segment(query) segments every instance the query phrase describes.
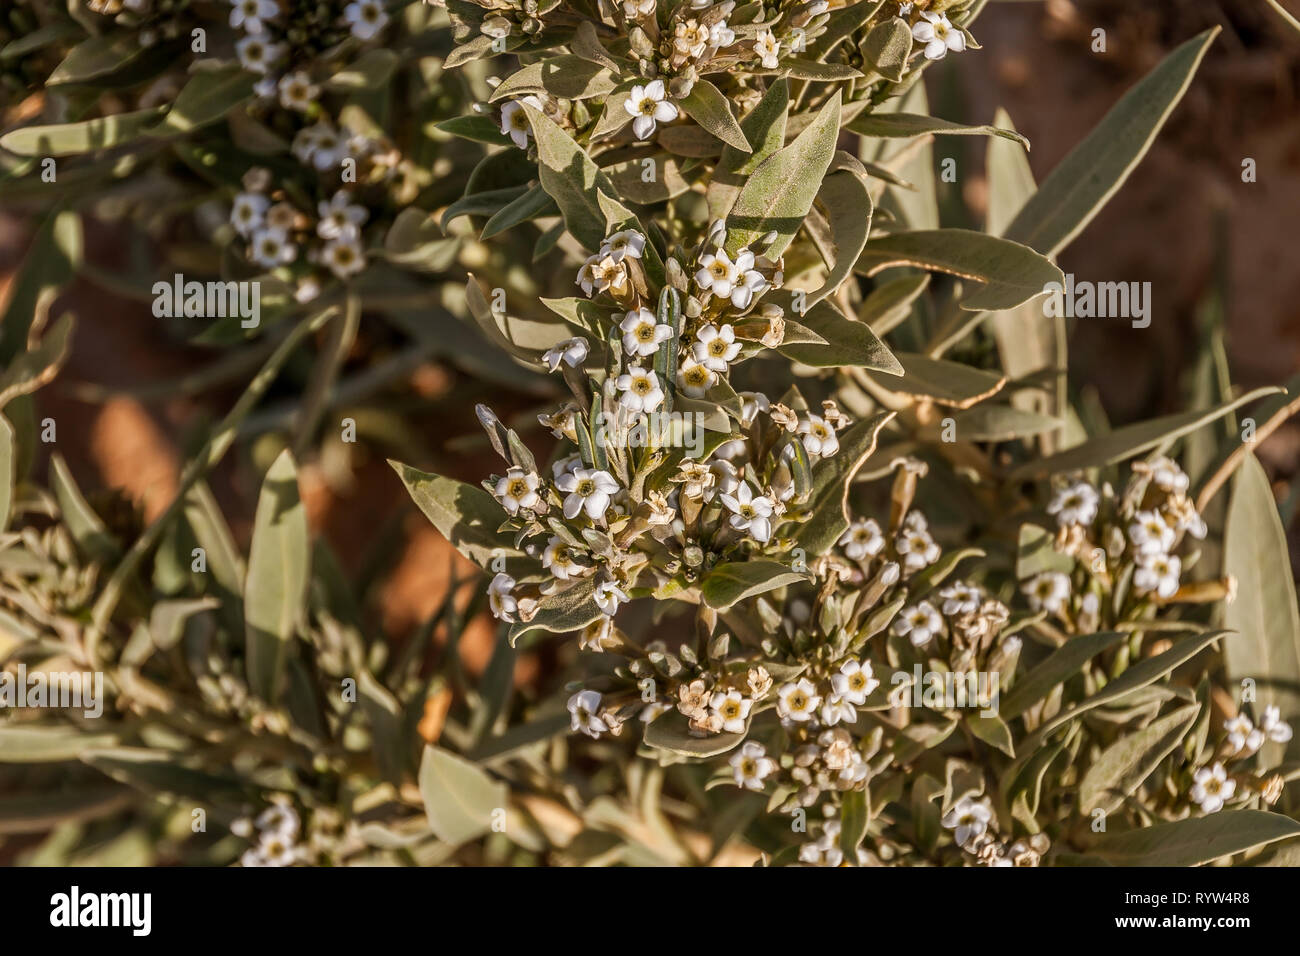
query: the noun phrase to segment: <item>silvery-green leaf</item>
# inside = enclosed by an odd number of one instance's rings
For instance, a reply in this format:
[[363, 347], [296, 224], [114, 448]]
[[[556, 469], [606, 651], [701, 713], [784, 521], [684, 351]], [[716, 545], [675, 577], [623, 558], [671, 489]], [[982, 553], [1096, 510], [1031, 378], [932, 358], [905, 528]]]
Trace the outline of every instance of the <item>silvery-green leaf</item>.
[[858, 850], [866, 834], [870, 818], [867, 802], [867, 792], [863, 790], [846, 791], [841, 800], [841, 812], [840, 847], [846, 860], [856, 863]]
[[596, 577], [592, 575], [578, 582], [560, 593], [543, 598], [540, 602], [536, 613], [529, 621], [512, 624], [509, 630], [509, 640], [511, 647], [516, 646], [521, 638], [537, 631], [546, 631], [556, 633], [566, 633], [579, 630], [602, 617], [602, 612], [594, 600]]
[[363, 54], [356, 60], [333, 72], [324, 85], [332, 91], [353, 93], [376, 89], [386, 84], [401, 61], [400, 55], [395, 51], [382, 47], [378, 47]]
[[862, 115], [848, 124], [848, 130], [868, 137], [907, 138], [923, 135], [971, 135], [996, 136], [1019, 144], [1027, 149], [1029, 144], [1027, 139], [1016, 131], [996, 126], [969, 126], [929, 116], [903, 113], [881, 113]]
[[134, 747], [119, 747], [83, 751], [80, 760], [115, 780], [151, 794], [161, 794], [209, 803], [219, 802], [241, 806], [257, 799], [257, 788], [234, 776], [212, 773], [187, 764], [185, 755], [174, 751]]
[[499, 85], [490, 98], [491, 102], [533, 94], [547, 93], [560, 99], [581, 100], [604, 96], [613, 91], [617, 83], [617, 78], [610, 69], [585, 58], [569, 54], [562, 54], [544, 59], [515, 71]]
[[712, 608], [723, 610], [746, 598], [808, 579], [808, 573], [793, 571], [787, 564], [777, 561], [750, 559], [723, 563], [716, 566], [705, 575], [700, 584], [701, 595], [705, 604]]
[[1096, 634], [1073, 636], [1027, 674], [1017, 679], [1015, 686], [1001, 699], [999, 712], [1007, 720], [1017, 717], [1046, 696], [1057, 685], [1077, 674], [1093, 658], [1124, 640], [1128, 636], [1122, 632], [1101, 632]]
[[714, 734], [698, 737], [690, 732], [687, 717], [674, 710], [660, 716], [646, 725], [644, 739], [645, 745], [683, 756], [703, 759], [727, 753], [742, 743], [748, 732]]
[[[951, 416], [957, 438], [962, 441], [989, 442], [1006, 442], [1014, 439], [1032, 436], [1061, 427], [1064, 423], [1061, 419], [1002, 404], [983, 402], [970, 408], [954, 412]], [[922, 432], [937, 436], [941, 425], [935, 424]]]
[[121, 146], [141, 136], [164, 114], [162, 106], [75, 122], [38, 126], [20, 127], [0, 136], [0, 147], [20, 156], [61, 157], [80, 155], [97, 150]]
[[843, 281], [850, 275], [869, 236], [872, 212], [872, 201], [863, 180], [850, 169], [830, 174], [823, 182], [817, 200], [826, 211], [834, 247], [832, 259], [828, 263], [828, 275], [822, 286], [808, 295], [808, 306], [813, 305], [835, 292]]
[[36, 726], [0, 725], [0, 764], [26, 764], [54, 762], [78, 759], [83, 753], [95, 749], [115, 746], [118, 741], [115, 735], [107, 733], [95, 734], [70, 726]]
[[1050, 572], [1069, 574], [1074, 570], [1075, 560], [1073, 556], [1057, 550], [1054, 546], [1055, 537], [1051, 532], [1032, 524], [1027, 523], [1020, 526], [1017, 550], [1016, 575], [1019, 580], [1025, 581], [1041, 573]]
[[405, 775], [408, 749], [408, 744], [401, 706], [393, 694], [368, 671], [362, 669], [357, 680], [357, 692], [358, 700], [366, 714], [371, 736], [371, 747], [381, 774], [389, 782], [400, 785]]
[[[821, 338], [825, 344], [809, 344], [790, 339], [776, 347], [781, 354], [803, 364], [815, 367], [834, 368], [851, 366], [865, 368], [893, 376], [901, 374], [903, 366], [869, 325], [846, 316], [830, 301], [820, 301], [803, 313], [793, 312], [801, 325]], [[769, 297], [770, 301], [785, 306], [788, 313], [794, 297], [782, 291]]]
[[397, 473], [415, 503], [441, 534], [467, 558], [481, 567], [487, 568], [495, 556], [517, 557], [521, 554], [514, 546], [512, 536], [497, 530], [506, 516], [499, 503], [480, 487], [418, 470], [390, 459], [390, 464]]
[[1099, 807], [1109, 814], [1122, 803], [1125, 797], [1134, 795], [1140, 785], [1165, 758], [1175, 750], [1195, 721], [1200, 711], [1200, 704], [1191, 704], [1166, 715], [1139, 729], [1124, 734], [1092, 763], [1079, 786], [1078, 802], [1079, 812], [1087, 816]]
[[513, 141], [500, 130], [500, 125], [487, 116], [477, 115], [470, 115], [448, 119], [436, 123], [434, 128], [455, 136], [492, 145], [513, 146]]
[[881, 429], [894, 417], [894, 413], [882, 413], [854, 424], [839, 436], [840, 450], [834, 457], [817, 463], [813, 469], [813, 487], [808, 508], [810, 515], [795, 533], [794, 543], [812, 557], [828, 553], [849, 526], [849, 494], [854, 477], [874, 450]]
[[932, 358], [923, 354], [899, 352], [894, 354], [902, 369], [901, 375], [880, 378], [873, 372], [873, 378], [883, 387], [893, 391], [926, 399], [958, 409], [968, 408], [996, 394], [1005, 384], [1005, 377], [961, 363]]
[[752, 152], [730, 147], [724, 148], [706, 190], [710, 214], [713, 218], [725, 218], [746, 180], [760, 164], [784, 145], [789, 98], [788, 82], [783, 78], [773, 83], [762, 99], [740, 122], [741, 129]]
[[884, 336], [912, 315], [912, 305], [929, 284], [930, 276], [927, 271], [918, 274], [904, 276], [884, 282], [867, 295], [857, 310], [857, 320], [870, 326], [877, 336]]
[[912, 34], [908, 23], [898, 17], [892, 17], [875, 25], [867, 34], [862, 43], [861, 50], [864, 61], [876, 73], [892, 82], [902, 81], [912, 47]]
[[29, 342], [29, 348], [15, 357], [0, 376], [0, 410], [19, 395], [30, 394], [52, 381], [68, 357], [71, 337], [76, 324], [72, 313], [64, 313], [35, 343]]
[[559, 211], [554, 201], [541, 186], [537, 185], [529, 188], [523, 195], [517, 197], [495, 213], [484, 226], [480, 236], [480, 240], [486, 240], [532, 219], [557, 215]]
[[993, 747], [1010, 757], [1016, 757], [1012, 734], [1004, 720], [996, 714], [986, 716], [978, 713], [968, 715], [964, 718], [967, 726], [973, 735]]
[[733, 114], [727, 98], [709, 81], [700, 78], [693, 86], [690, 93], [678, 103], [683, 111], [700, 126], [732, 148], [747, 153], [751, 152], [751, 147], [739, 123]]
[[490, 830], [494, 809], [505, 809], [508, 798], [508, 788], [472, 763], [439, 747], [428, 745], [424, 750], [419, 771], [419, 786], [430, 827], [437, 838], [447, 844], [460, 845]]
[[[669, 200], [690, 190], [691, 184], [682, 174], [680, 164], [676, 158], [665, 153], [661, 153], [651, 157], [628, 160], [604, 167], [618, 196], [634, 204], [645, 205]], [[652, 171], [653, 175], [647, 182], [646, 171]], [[654, 164], [651, 168], [645, 165], [647, 159]]]
[[219, 69], [200, 71], [193, 73], [158, 126], [149, 132], [154, 135], [184, 134], [217, 121], [252, 98], [256, 76], [236, 65]]
[[1109, 832], [1097, 838], [1087, 852], [1112, 865], [1123, 866], [1171, 867], [1199, 866], [1220, 858], [1300, 836], [1300, 824], [1282, 814], [1256, 810], [1224, 810], [1217, 813], [1120, 832]]
[[82, 494], [61, 454], [56, 452], [50, 457], [50, 485], [55, 494], [64, 524], [80, 551], [92, 560], [103, 563], [111, 562], [120, 556], [121, 548], [100, 517], [89, 504]]
[[121, 785], [108, 783], [97, 786], [83, 786], [73, 790], [55, 792], [47, 791], [0, 796], [0, 834], [47, 833], [62, 824], [87, 822], [116, 814], [139, 799], [135, 791]]

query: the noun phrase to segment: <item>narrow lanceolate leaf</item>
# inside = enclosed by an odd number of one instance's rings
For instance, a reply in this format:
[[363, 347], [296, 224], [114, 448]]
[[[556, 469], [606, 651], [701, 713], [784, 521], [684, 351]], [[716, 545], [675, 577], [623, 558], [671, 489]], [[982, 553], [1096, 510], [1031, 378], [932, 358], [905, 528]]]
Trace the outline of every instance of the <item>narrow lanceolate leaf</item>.
[[121, 549], [103, 521], [86, 500], [76, 483], [62, 455], [56, 452], [50, 458], [50, 486], [56, 497], [64, 524], [80, 551], [89, 558], [100, 563], [108, 563], [121, 556]]
[[78, 759], [84, 753], [94, 749], [114, 746], [118, 739], [110, 734], [93, 734], [71, 726], [0, 726], [0, 764], [12, 763], [23, 764], [54, 762]]
[[461, 757], [435, 746], [425, 746], [419, 772], [419, 786], [430, 828], [438, 839], [447, 844], [460, 845], [489, 831], [495, 810], [506, 808], [508, 788], [474, 764]]
[[41, 337], [38, 341], [29, 343], [29, 349], [16, 357], [0, 376], [0, 410], [17, 396], [31, 393], [52, 381], [68, 356], [75, 320], [71, 313], [65, 313]]
[[1078, 673], [1085, 664], [1104, 651], [1117, 644], [1127, 636], [1121, 632], [1102, 632], [1095, 634], [1072, 637], [1026, 675], [1017, 680], [1013, 688], [1001, 701], [1000, 714], [1007, 720], [1015, 718], [1048, 695], [1054, 687]]
[[74, 212], [57, 209], [47, 217], [31, 240], [28, 251], [11, 289], [6, 306], [0, 314], [0, 365], [7, 366], [28, 347], [29, 333], [35, 317], [57, 292], [71, 280], [81, 265], [84, 245], [80, 218]]
[[758, 166], [784, 145], [789, 101], [788, 81], [783, 78], [772, 84], [763, 98], [739, 124], [751, 151], [725, 147], [706, 191], [710, 214], [713, 218], [725, 218], [745, 182]]
[[848, 130], [868, 137], [887, 138], [909, 138], [922, 135], [965, 135], [996, 136], [1015, 142], [1028, 149], [1029, 141], [1015, 130], [991, 125], [971, 126], [924, 115], [900, 113], [872, 113], [857, 118], [848, 124]]
[[[528, 114], [538, 151], [539, 173], [543, 187], [558, 205], [570, 233], [589, 250], [597, 250], [606, 235], [606, 217], [597, 195], [598, 189], [612, 200], [615, 192], [608, 178], [574, 140], [550, 119], [526, 103], [523, 108]], [[624, 210], [630, 219], [632, 214]]]
[[1210, 815], [1160, 824], [1140, 829], [1105, 834], [1089, 849], [1089, 853], [1112, 865], [1127, 866], [1177, 867], [1202, 865], [1223, 857], [1268, 845], [1275, 842], [1300, 836], [1300, 823], [1278, 813], [1255, 810], [1225, 810]]
[[188, 132], [216, 121], [252, 98], [255, 76], [237, 65], [225, 69], [203, 71], [193, 74], [177, 96], [173, 105], [157, 128], [151, 131], [156, 135]]
[[1235, 409], [1264, 396], [1278, 393], [1280, 389], [1265, 386], [1213, 408], [1170, 415], [1118, 429], [1054, 455], [1028, 462], [1013, 471], [1010, 476], [1012, 481], [1112, 464], [1128, 459], [1187, 434], [1226, 415]]
[[[802, 314], [795, 313], [802, 326], [823, 340], [821, 344], [795, 341], [784, 342], [776, 348], [782, 355], [812, 367], [829, 368], [852, 366], [881, 372], [892, 376], [901, 375], [903, 368], [899, 361], [869, 325], [846, 316], [830, 302], [822, 300]], [[788, 294], [782, 293], [771, 299], [784, 305], [793, 299]]]
[[540, 603], [536, 613], [529, 621], [512, 624], [509, 631], [509, 643], [513, 648], [521, 638], [534, 632], [568, 633], [582, 628], [601, 617], [603, 613], [594, 600], [596, 577], [590, 576], [562, 592], [544, 598]]
[[19, 156], [59, 157], [80, 155], [97, 150], [121, 146], [142, 136], [162, 115], [164, 108], [158, 107], [71, 123], [23, 127], [0, 136], [0, 147]]
[[7, 530], [13, 499], [16, 476], [17, 457], [15, 445], [15, 431], [7, 418], [0, 414], [0, 534]]
[[808, 296], [808, 305], [813, 305], [835, 292], [843, 281], [850, 275], [868, 239], [872, 215], [872, 202], [864, 180], [849, 169], [831, 174], [824, 181], [816, 199], [824, 209], [831, 228], [831, 236], [834, 247], [833, 257], [826, 280], [820, 288]]
[[496, 554], [518, 557], [520, 553], [513, 545], [512, 535], [497, 531], [506, 516], [498, 502], [482, 488], [434, 474], [423, 472], [406, 465], [390, 460], [390, 464], [397, 473], [415, 503], [441, 534], [467, 558], [482, 567], [487, 567]]
[[[1003, 376], [962, 364], [918, 354], [899, 353], [895, 356], [901, 367], [901, 374], [889, 378], [873, 376], [880, 385], [891, 390], [963, 410], [993, 396], [1002, 389], [1006, 382]], [[965, 441], [969, 437], [959, 432], [959, 437]]]
[[797, 572], [782, 562], [766, 560], [749, 560], [719, 564], [706, 574], [700, 585], [701, 594], [705, 604], [714, 609], [726, 609], [746, 598], [760, 594], [791, 584], [808, 580], [809, 575], [805, 572]]
[[870, 276], [890, 266], [910, 265], [982, 282], [982, 287], [965, 297], [960, 304], [963, 309], [975, 311], [993, 311], [1012, 308], [1046, 293], [1048, 283], [1064, 284], [1064, 276], [1056, 266], [1028, 246], [980, 233], [955, 228], [901, 233], [868, 242], [856, 268], [858, 272]]
[[727, 218], [727, 250], [734, 254], [740, 247], [754, 244], [769, 231], [776, 231], [777, 238], [766, 254], [775, 259], [784, 252], [801, 226], [811, 207], [833, 156], [839, 130], [841, 93], [837, 93], [818, 113], [813, 122], [788, 145], [777, 151], [760, 165], [743, 186]]
[[727, 98], [709, 81], [701, 79], [694, 84], [690, 93], [678, 103], [683, 111], [701, 127], [731, 147], [746, 153], [751, 152], [751, 147], [739, 123], [733, 114]]
[[1079, 788], [1078, 803], [1081, 814], [1088, 815], [1100, 807], [1108, 814], [1121, 804], [1126, 796], [1131, 796], [1151, 773], [1181, 742], [1195, 721], [1200, 711], [1200, 704], [1192, 704], [1159, 718], [1145, 727], [1122, 736], [1101, 754], [1088, 770]]
[[616, 87], [616, 78], [611, 70], [606, 67], [579, 56], [565, 54], [548, 58], [524, 67], [512, 74], [498, 86], [490, 98], [492, 102], [531, 94], [548, 93], [561, 99], [580, 100], [606, 95]]
[[847, 860], [856, 864], [858, 849], [866, 835], [870, 819], [866, 790], [847, 791], [842, 797], [841, 816], [840, 847]]
[[[1278, 706], [1282, 718], [1294, 726], [1300, 716], [1300, 615], [1294, 583], [1286, 570], [1290, 566], [1286, 536], [1267, 476], [1253, 453], [1243, 463], [1234, 482], [1225, 531], [1224, 570], [1238, 580], [1237, 596], [1225, 609], [1225, 626], [1236, 631], [1224, 640], [1224, 656], [1228, 677], [1237, 684], [1248, 678], [1256, 683], [1256, 714], [1262, 714], [1264, 707]], [[1266, 767], [1276, 765], [1284, 747], [1270, 742], [1265, 748]]]
[[714, 757], [732, 750], [745, 739], [746, 733], [733, 733], [711, 734], [704, 737], [693, 735], [690, 731], [687, 719], [677, 711], [671, 711], [648, 723], [645, 730], [644, 741], [648, 746], [682, 756], [700, 758]]
[[891, 413], [883, 413], [856, 423], [839, 436], [840, 450], [835, 456], [817, 464], [813, 471], [813, 485], [809, 507], [810, 515], [795, 533], [795, 544], [809, 555], [827, 554], [849, 526], [849, 494], [854, 477], [875, 449], [880, 431], [895, 415]]
[[1204, 55], [1220, 28], [1216, 26], [1179, 46], [1117, 103], [1098, 126], [1055, 168], [1005, 231], [1005, 236], [1050, 256], [1062, 250], [1088, 223], [1121, 186], [1144, 155], [1185, 92]]
[[274, 702], [280, 690], [289, 643], [303, 614], [309, 577], [310, 547], [306, 514], [299, 495], [296, 467], [287, 449], [279, 455], [268, 471], [262, 487], [255, 516], [245, 592], [246, 650], [247, 677], [251, 691], [267, 703]]

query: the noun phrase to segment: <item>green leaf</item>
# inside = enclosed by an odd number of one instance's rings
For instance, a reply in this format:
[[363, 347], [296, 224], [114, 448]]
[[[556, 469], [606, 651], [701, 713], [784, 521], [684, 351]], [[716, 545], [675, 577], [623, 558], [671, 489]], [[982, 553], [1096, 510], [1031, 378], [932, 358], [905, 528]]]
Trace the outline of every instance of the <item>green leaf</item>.
[[722, 563], [716, 566], [703, 577], [700, 586], [703, 601], [709, 607], [720, 610], [726, 609], [744, 599], [788, 585], [809, 579], [808, 573], [792, 571], [786, 563], [769, 560], [745, 560]]
[[513, 141], [500, 130], [500, 125], [488, 117], [480, 115], [471, 115], [452, 118], [435, 123], [433, 128], [461, 138], [492, 145], [513, 146]]
[[1207, 410], [1197, 410], [1165, 416], [1115, 430], [1051, 456], [1027, 462], [1012, 471], [1008, 478], [1013, 482], [1041, 476], [1118, 463], [1186, 435], [1261, 397], [1280, 392], [1277, 388], [1263, 387]]
[[1055, 537], [1052, 533], [1038, 526], [1026, 523], [1020, 528], [1017, 552], [1016, 575], [1019, 580], [1024, 581], [1046, 572], [1055, 572], [1069, 574], [1074, 570], [1075, 560], [1073, 556], [1057, 550], [1054, 545]]
[[[823, 339], [825, 344], [785, 341], [775, 349], [781, 354], [803, 364], [818, 368], [861, 367], [893, 376], [902, 374], [903, 366], [872, 328], [865, 323], [848, 317], [829, 301], [821, 301], [810, 307], [798, 318], [803, 327]], [[793, 298], [791, 294], [783, 292], [771, 296], [770, 300], [786, 307], [788, 315]]]
[[814, 469], [808, 519], [799, 527], [794, 536], [794, 543], [812, 556], [828, 553], [849, 526], [849, 495], [854, 477], [875, 449], [880, 431], [894, 417], [894, 413], [882, 413], [856, 423], [839, 436], [840, 451], [835, 456], [819, 463]]
[[93, 734], [79, 728], [67, 726], [25, 726], [0, 725], [0, 764], [28, 764], [54, 762], [78, 759], [82, 754], [94, 749], [114, 746], [118, 739], [110, 733]]
[[855, 269], [860, 273], [871, 276], [890, 266], [907, 265], [950, 274], [979, 282], [983, 286], [960, 301], [961, 308], [973, 311], [994, 311], [1011, 308], [1045, 294], [1047, 283], [1064, 283], [1064, 277], [1059, 268], [1031, 248], [1005, 239], [963, 229], [937, 229], [901, 233], [869, 241]]
[[154, 125], [163, 113], [164, 108], [157, 107], [76, 122], [37, 126], [20, 127], [0, 137], [0, 147], [19, 156], [46, 157], [60, 157], [81, 155], [92, 151], [120, 146], [140, 137]]
[[1165, 823], [1130, 831], [1108, 833], [1098, 838], [1088, 852], [1112, 865], [1127, 866], [1172, 867], [1198, 866], [1225, 857], [1300, 835], [1300, 824], [1280, 814], [1256, 810], [1225, 810], [1210, 815]]
[[1175, 750], [1195, 721], [1201, 709], [1199, 704], [1192, 704], [1159, 718], [1145, 727], [1125, 734], [1103, 752], [1089, 768], [1079, 786], [1078, 801], [1079, 812], [1086, 816], [1099, 807], [1109, 814], [1122, 804], [1125, 797], [1134, 795], [1141, 784], [1160, 763]]
[[251, 692], [265, 702], [274, 703], [282, 689], [284, 670], [290, 642], [303, 615], [309, 578], [310, 547], [306, 513], [300, 499], [296, 467], [287, 448], [276, 459], [268, 470], [260, 492], [254, 522], [245, 590], [246, 654], [247, 678]]
[[764, 161], [784, 145], [789, 98], [789, 83], [783, 78], [771, 84], [763, 98], [739, 124], [747, 143], [752, 148], [752, 152], [728, 146], [724, 148], [707, 188], [706, 194], [711, 217], [725, 219], [746, 180]]
[[[1064, 424], [1061, 419], [1002, 404], [983, 402], [970, 408], [958, 411], [951, 415], [956, 436], [960, 441], [991, 442], [1004, 442], [1035, 435], [1056, 429]], [[941, 428], [940, 423], [921, 430], [937, 436]]]
[[498, 530], [506, 515], [498, 502], [482, 488], [452, 479], [420, 471], [390, 459], [389, 464], [397, 473], [414, 502], [442, 535], [465, 557], [484, 568], [488, 567], [495, 556], [518, 557], [522, 554], [514, 547], [512, 536]]
[[1005, 377], [961, 363], [932, 358], [923, 354], [895, 353], [902, 370], [901, 375], [881, 378], [873, 374], [873, 378], [883, 387], [889, 390], [928, 399], [942, 405], [965, 409], [998, 393], [1005, 384]]
[[1127, 635], [1122, 632], [1102, 632], [1089, 635], [1073, 636], [1026, 675], [1018, 679], [1010, 691], [1002, 699], [999, 712], [1007, 720], [1013, 719], [1047, 696], [1054, 687], [1077, 674], [1093, 658], [1125, 639]]
[[508, 98], [517, 98], [530, 94], [548, 93], [560, 99], [581, 100], [604, 96], [612, 92], [617, 84], [617, 79], [611, 69], [576, 55], [562, 54], [525, 66], [513, 73], [499, 85], [490, 98], [491, 103]]
[[110, 533], [102, 520], [85, 499], [72, 476], [61, 454], [56, 452], [50, 458], [50, 485], [56, 497], [65, 526], [81, 552], [93, 561], [106, 564], [114, 561], [122, 553], [119, 544]]
[[966, 723], [972, 734], [981, 740], [1010, 757], [1015, 757], [1015, 752], [1013, 738], [1010, 730], [1004, 720], [996, 714], [987, 716], [975, 714], [965, 716]]
[[14, 489], [17, 478], [17, 457], [15, 445], [15, 432], [13, 427], [4, 415], [0, 413], [0, 534], [7, 530], [12, 506]]
[[562, 592], [544, 598], [539, 604], [537, 612], [529, 621], [512, 624], [509, 631], [509, 642], [512, 647], [516, 646], [522, 637], [538, 631], [561, 633], [576, 631], [599, 619], [603, 613], [595, 602], [594, 594], [597, 581], [594, 575], [586, 578]]
[[867, 799], [867, 792], [863, 790], [853, 790], [845, 793], [841, 800], [841, 815], [840, 848], [846, 860], [856, 863], [858, 850], [866, 834], [870, 820]]
[[900, 82], [903, 78], [912, 46], [911, 30], [907, 22], [898, 17], [892, 17], [875, 25], [867, 34], [861, 45], [861, 51], [864, 62], [876, 73], [892, 82]]
[[383, 778], [396, 785], [400, 785], [405, 775], [408, 749], [402, 707], [392, 693], [367, 670], [362, 669], [359, 675], [357, 684], [358, 698], [368, 720], [371, 736], [371, 748]]
[[684, 112], [700, 126], [732, 148], [749, 154], [752, 149], [739, 123], [733, 114], [727, 98], [709, 81], [701, 79], [696, 81], [689, 94], [679, 102]]
[[151, 133], [158, 135], [187, 133], [217, 121], [252, 98], [255, 76], [236, 65], [221, 69], [195, 72], [177, 96], [175, 102], [162, 121]]
[[397, 265], [426, 272], [442, 272], [453, 262], [460, 247], [460, 239], [450, 238], [438, 227], [435, 217], [418, 208], [410, 207], [398, 213], [384, 238], [383, 250], [384, 258]]
[[401, 57], [397, 52], [383, 47], [369, 50], [355, 61], [334, 72], [324, 85], [329, 90], [342, 92], [357, 92], [376, 89], [384, 85], [401, 62]]
[[419, 786], [431, 830], [438, 839], [453, 846], [457, 846], [490, 831], [493, 810], [506, 808], [509, 789], [472, 763], [443, 749], [430, 745], [424, 749], [419, 772]]
[[35, 342], [29, 342], [29, 348], [14, 358], [0, 376], [0, 410], [18, 396], [32, 393], [52, 381], [68, 357], [75, 320], [71, 313], [65, 313]]
[[643, 742], [648, 746], [683, 756], [701, 759], [719, 756], [739, 746], [749, 732], [715, 734], [697, 737], [690, 732], [688, 718], [674, 710], [660, 716], [646, 725]]
[[837, 92], [816, 115], [813, 122], [789, 144], [765, 159], [744, 184], [727, 218], [727, 250], [734, 254], [740, 247], [753, 245], [770, 231], [777, 232], [777, 238], [766, 254], [774, 260], [784, 252], [800, 228], [812, 205], [833, 156], [839, 130], [841, 93]]
[[145, 51], [132, 31], [112, 31], [101, 35], [91, 37], [73, 47], [46, 80], [46, 86], [52, 86], [68, 83], [85, 83], [113, 72], [126, 65]]
[[[1247, 455], [1235, 479], [1226, 521], [1223, 566], [1238, 582], [1237, 598], [1225, 606], [1224, 625], [1237, 631], [1226, 638], [1223, 646], [1227, 677], [1236, 684], [1249, 677], [1257, 683], [1256, 714], [1269, 706], [1278, 706], [1282, 719], [1295, 725], [1300, 715], [1300, 620], [1295, 585], [1287, 571], [1290, 565], [1287, 539], [1267, 475], [1254, 454]], [[1265, 745], [1265, 767], [1279, 762], [1284, 746], [1270, 742]]]
[[869, 137], [890, 138], [909, 138], [922, 135], [962, 135], [995, 136], [1017, 143], [1028, 149], [1029, 141], [1015, 130], [986, 125], [980, 126], [969, 126], [929, 116], [904, 113], [870, 113], [852, 120], [847, 127], [850, 131]]
[[808, 306], [814, 305], [835, 292], [843, 281], [851, 274], [869, 236], [873, 208], [871, 198], [863, 179], [849, 169], [828, 175], [823, 182], [816, 201], [826, 210], [834, 248], [834, 258], [823, 286], [808, 295]]
[[62, 824], [87, 822], [115, 814], [138, 800], [138, 795], [131, 789], [114, 784], [106, 784], [101, 786], [81, 787], [71, 791], [29, 793], [0, 796], [0, 834], [35, 833], [47, 833]]
[[1005, 231], [1005, 236], [1052, 257], [1064, 248], [1090, 221], [1120, 187], [1144, 155], [1187, 88], [1204, 55], [1221, 28], [1216, 26], [1179, 46], [1123, 97], [1079, 145], [1055, 168]]
[[88, 750], [81, 755], [81, 760], [120, 783], [126, 784], [144, 792], [185, 798], [206, 804], [221, 803], [242, 807], [258, 797], [257, 789], [234, 776], [213, 773], [185, 765], [183, 755], [172, 751], [135, 747]]
[[560, 211], [553, 200], [540, 185], [535, 185], [496, 212], [484, 226], [479, 238], [485, 241], [490, 238], [535, 218], [556, 215]]

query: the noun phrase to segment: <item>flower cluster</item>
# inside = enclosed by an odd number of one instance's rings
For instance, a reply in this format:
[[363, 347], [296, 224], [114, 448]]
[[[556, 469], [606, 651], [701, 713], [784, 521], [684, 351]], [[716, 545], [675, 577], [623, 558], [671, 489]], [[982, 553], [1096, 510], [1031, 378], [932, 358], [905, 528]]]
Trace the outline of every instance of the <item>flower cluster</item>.
[[1257, 726], [1244, 712], [1225, 720], [1223, 727], [1224, 735], [1210, 763], [1195, 769], [1191, 774], [1187, 797], [1204, 813], [1216, 813], [1231, 804], [1244, 805], [1260, 797], [1267, 806], [1276, 803], [1282, 794], [1283, 779], [1275, 773], [1249, 769], [1246, 765], [1266, 743], [1284, 744], [1292, 740], [1293, 730], [1289, 723], [1281, 719], [1279, 707], [1266, 706]]

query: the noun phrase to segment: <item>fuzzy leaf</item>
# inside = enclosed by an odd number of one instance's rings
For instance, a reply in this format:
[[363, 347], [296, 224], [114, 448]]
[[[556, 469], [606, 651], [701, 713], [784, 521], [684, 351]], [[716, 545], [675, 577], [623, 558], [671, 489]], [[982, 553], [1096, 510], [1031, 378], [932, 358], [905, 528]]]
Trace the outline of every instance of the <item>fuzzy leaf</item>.
[[488, 567], [494, 556], [499, 553], [509, 557], [521, 556], [510, 535], [497, 530], [505, 519], [505, 513], [499, 503], [482, 488], [434, 474], [423, 472], [390, 459], [389, 464], [396, 471], [414, 502], [442, 535], [466, 558], [484, 568]]
[[750, 153], [752, 149], [725, 96], [709, 81], [701, 79], [696, 82], [687, 96], [679, 102], [684, 112], [700, 126], [731, 147], [745, 153]]
[[744, 599], [795, 583], [808, 580], [808, 574], [791, 570], [787, 564], [770, 560], [744, 560], [719, 564], [706, 574], [699, 585], [703, 601], [709, 607], [723, 611]]
[[1256, 810], [1225, 810], [1214, 814], [1159, 824], [1135, 830], [1105, 834], [1094, 843], [1088, 852], [1112, 865], [1123, 866], [1173, 867], [1198, 866], [1226, 856], [1263, 846], [1300, 835], [1300, 824], [1280, 814]]
[[1195, 721], [1201, 709], [1199, 704], [1192, 704], [1159, 718], [1145, 727], [1122, 736], [1099, 756], [1088, 770], [1079, 786], [1078, 805], [1082, 814], [1087, 815], [1099, 807], [1109, 814], [1120, 805], [1126, 796], [1131, 796], [1162, 760], [1175, 750]]
[[439, 840], [453, 846], [458, 846], [487, 832], [491, 827], [493, 810], [507, 807], [508, 787], [465, 759], [435, 746], [429, 745], [424, 748], [418, 780], [430, 827]]
[[690, 734], [688, 721], [685, 716], [674, 710], [659, 717], [647, 724], [644, 735], [644, 742], [649, 746], [683, 756], [703, 759], [718, 756], [732, 750], [744, 740], [747, 732], [737, 733], [725, 733], [701, 737]]

